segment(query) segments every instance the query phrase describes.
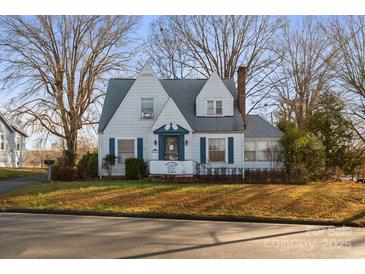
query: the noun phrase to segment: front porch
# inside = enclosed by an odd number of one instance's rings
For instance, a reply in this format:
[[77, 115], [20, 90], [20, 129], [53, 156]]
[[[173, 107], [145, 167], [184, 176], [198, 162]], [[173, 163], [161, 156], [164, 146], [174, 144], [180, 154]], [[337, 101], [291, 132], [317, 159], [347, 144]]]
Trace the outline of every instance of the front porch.
[[191, 160], [183, 161], [166, 161], [152, 160], [148, 162], [149, 164], [149, 174], [152, 178], [163, 181], [166, 180], [170, 182], [188, 182], [211, 181], [237, 181], [242, 182], [243, 178], [246, 183], [286, 183], [290, 182], [294, 183], [295, 179], [288, 176], [284, 169], [280, 168], [258, 168], [226, 167], [214, 167], [208, 164], [202, 164]]
[[176, 176], [181, 177], [200, 176], [219, 177], [224, 178], [233, 177], [237, 177], [242, 178], [244, 174], [244, 169], [235, 167], [214, 167], [208, 164], [201, 164], [196, 162], [192, 160], [179, 161], [167, 160], [148, 160], [149, 168], [149, 172], [150, 176]]
[[149, 162], [149, 174], [152, 176], [176, 175], [177, 176], [193, 176], [196, 172], [196, 165], [195, 161], [190, 160], [182, 161], [160, 160], [152, 160], [150, 161]]

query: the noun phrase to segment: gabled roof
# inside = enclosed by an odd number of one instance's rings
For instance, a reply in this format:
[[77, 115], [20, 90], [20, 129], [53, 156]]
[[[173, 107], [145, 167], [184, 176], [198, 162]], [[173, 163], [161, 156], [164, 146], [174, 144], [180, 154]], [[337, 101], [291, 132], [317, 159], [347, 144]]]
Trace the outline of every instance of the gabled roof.
[[121, 103], [124, 99], [133, 84], [136, 79], [113, 79], [112, 77], [109, 81], [105, 98], [99, 123], [98, 132], [103, 132], [106, 127]]
[[247, 120], [247, 128], [245, 131], [245, 138], [279, 138], [284, 134], [279, 129], [260, 116], [258, 115], [248, 115]]
[[[213, 71], [211, 75], [210, 75], [208, 79], [203, 79], [206, 80], [204, 84], [201, 88], [196, 96], [197, 98], [203, 92], [206, 90], [209, 90], [210, 87], [212, 82], [216, 85], [218, 84], [220, 89], [221, 85], [222, 86], [220, 82], [219, 84], [219, 80], [222, 80], [216, 71]], [[232, 93], [224, 82], [222, 81], [223, 85], [224, 83], [223, 87], [224, 93], [229, 93], [233, 98], [234, 99], [235, 94], [234, 81], [233, 83], [233, 87], [234, 93]], [[233, 80], [233, 78], [229, 78], [225, 80]], [[214, 80], [218, 79], [218, 81], [217, 82]]]
[[[159, 79], [160, 82], [167, 93], [174, 101], [188, 123], [194, 132], [229, 132], [233, 131], [244, 132], [244, 126], [241, 115], [239, 111], [237, 102], [234, 105], [234, 113], [233, 117], [197, 117], [195, 109], [195, 99], [207, 81], [207, 79]], [[111, 78], [109, 82], [101, 116], [98, 131], [103, 132], [106, 127], [136, 79], [121, 79]], [[281, 137], [281, 131], [280, 131], [258, 115], [248, 115], [248, 125], [246, 131], [247, 137]], [[233, 78], [221, 79], [234, 98], [236, 98], [236, 88]]]
[[22, 130], [17, 126], [10, 122], [4, 117], [2, 113], [0, 113], [0, 120], [3, 121], [3, 122], [10, 130], [12, 132], [16, 131], [26, 137], [28, 137], [28, 135]]

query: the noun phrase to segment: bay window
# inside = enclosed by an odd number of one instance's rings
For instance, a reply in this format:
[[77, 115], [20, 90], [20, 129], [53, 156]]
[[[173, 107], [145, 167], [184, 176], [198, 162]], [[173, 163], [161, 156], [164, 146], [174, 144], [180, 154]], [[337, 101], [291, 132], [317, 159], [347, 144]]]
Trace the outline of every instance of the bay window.
[[225, 162], [226, 160], [226, 139], [224, 138], [209, 138], [208, 145], [208, 154], [209, 162]]

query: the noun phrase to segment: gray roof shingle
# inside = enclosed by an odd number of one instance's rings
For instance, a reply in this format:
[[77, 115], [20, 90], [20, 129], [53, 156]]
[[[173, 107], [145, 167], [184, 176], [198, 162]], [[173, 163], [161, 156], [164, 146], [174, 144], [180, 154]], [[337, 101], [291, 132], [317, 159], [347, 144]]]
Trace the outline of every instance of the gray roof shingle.
[[[168, 94], [174, 101], [191, 127], [196, 132], [238, 131], [240, 132], [244, 131], [244, 125], [237, 104], [234, 104], [234, 117], [197, 117], [195, 114], [195, 99], [208, 79], [162, 79], [160, 82]], [[135, 80], [133, 79], [110, 79], [109, 82], [101, 116], [98, 131], [102, 132], [106, 127], [115, 112], [125, 97]], [[280, 131], [258, 115], [248, 115], [248, 124], [245, 133], [247, 137], [280, 137], [282, 133]], [[236, 90], [234, 81], [231, 77], [230, 79], [222, 79], [223, 82], [235, 98], [236, 96]]]
[[245, 131], [245, 138], [279, 138], [284, 134], [279, 129], [260, 116], [258, 115], [248, 115], [247, 128]]

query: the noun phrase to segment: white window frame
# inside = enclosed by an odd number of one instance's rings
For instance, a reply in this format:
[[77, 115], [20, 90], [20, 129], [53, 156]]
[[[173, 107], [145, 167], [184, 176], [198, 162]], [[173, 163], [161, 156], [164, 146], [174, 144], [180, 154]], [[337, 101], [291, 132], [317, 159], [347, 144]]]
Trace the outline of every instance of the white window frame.
[[[139, 104], [139, 119], [143, 120], [147, 119], [148, 120], [154, 120], [156, 116], [155, 113], [156, 115], [156, 104], [155, 100], [156, 101], [154, 97], [142, 97], [141, 99], [140, 97]], [[142, 100], [144, 99], [152, 99], [153, 101], [153, 117], [149, 119], [145, 118], [142, 117]]]
[[135, 137], [117, 137], [115, 138], [116, 142], [115, 149], [115, 154], [117, 157], [116, 161], [118, 165], [119, 164], [124, 164], [119, 161], [119, 140], [134, 140], [134, 157], [137, 158], [137, 138]]
[[[255, 142], [255, 161], [249, 161], [245, 160], [243, 161], [250, 162], [271, 162], [271, 160], [270, 159], [266, 160], [258, 160], [258, 151], [259, 153], [258, 146], [258, 142], [269, 142], [269, 149], [271, 146], [271, 142], [277, 142], [279, 145], [280, 148], [280, 139], [249, 139], [246, 141], [251, 142]], [[245, 149], [245, 145], [246, 139], [244, 142], [244, 149]], [[245, 152], [245, 150], [243, 151]]]
[[[207, 138], [206, 147], [206, 162], [210, 164], [227, 164], [228, 156], [228, 138], [226, 137], [222, 137], [216, 136], [218, 137], [205, 137]], [[225, 161], [210, 161], [209, 156], [209, 140], [212, 139], [224, 139], [225, 141]]]
[[[209, 116], [224, 116], [224, 100], [219, 98], [210, 98], [206, 100], [206, 115]], [[214, 102], [213, 103], [214, 114], [209, 114], [208, 111], [208, 102], [210, 101]], [[216, 104], [217, 106], [217, 101], [223, 102], [222, 103], [222, 112], [221, 114], [217, 114], [217, 109]]]
[[[256, 146], [257, 153], [256, 155], [257, 161], [262, 162], [268, 162], [270, 161], [269, 157], [267, 153], [267, 151], [270, 147], [270, 140], [257, 140], [257, 148]], [[259, 145], [258, 147], [259, 142], [266, 142], [267, 144], [267, 146], [266, 151], [259, 150]], [[260, 160], [258, 156], [259, 156], [259, 153], [266, 153], [266, 156], [268, 158], [264, 160]]]
[[[257, 144], [256, 140], [246, 140], [248, 141], [244, 141], [244, 161], [253, 162], [257, 161]], [[247, 150], [247, 152], [254, 152], [255, 154], [254, 160], [247, 160], [245, 159], [246, 157], [245, 158], [246, 154], [246, 142], [250, 142], [254, 144], [254, 150]]]
[[[5, 134], [4, 133], [0, 133], [0, 151], [5, 151], [6, 149], [6, 141]], [[1, 148], [1, 141], [2, 137], [3, 139], [4, 148]]]

